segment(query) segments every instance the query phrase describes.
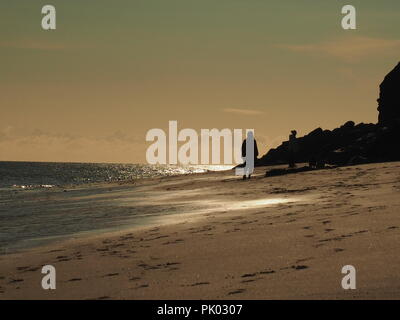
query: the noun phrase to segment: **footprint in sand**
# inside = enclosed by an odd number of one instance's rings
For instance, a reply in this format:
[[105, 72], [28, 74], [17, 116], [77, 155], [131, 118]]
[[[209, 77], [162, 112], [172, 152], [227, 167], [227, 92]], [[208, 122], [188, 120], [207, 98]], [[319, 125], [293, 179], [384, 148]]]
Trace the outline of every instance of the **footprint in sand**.
[[359, 234], [364, 233], [369, 231], [367, 230], [361, 230], [353, 233], [354, 234]]
[[238, 289], [233, 291], [232, 291], [227, 294], [230, 295], [238, 294], [242, 293], [246, 291], [246, 289]]
[[303, 270], [309, 268], [308, 266], [304, 265], [295, 265], [291, 267], [292, 269], [299, 270]]
[[139, 277], [133, 277], [128, 280], [130, 281], [136, 281], [142, 279]]
[[57, 250], [53, 250], [46, 252], [48, 253], [52, 253], [66, 251], [63, 249], [55, 249]]
[[259, 274], [272, 274], [276, 272], [273, 270], [263, 270], [265, 271], [260, 271]]
[[82, 281], [82, 279], [80, 278], [73, 278], [69, 280], [67, 281], [69, 282]]
[[255, 277], [256, 275], [256, 273], [250, 273], [248, 274], [244, 274], [241, 276], [242, 278]]
[[301, 262], [312, 260], [315, 258], [313, 257], [308, 257], [306, 258], [299, 259], [296, 261], [296, 265], [297, 264]]
[[259, 221], [257, 220], [246, 220], [248, 221], [243, 221], [239, 223], [242, 224], [244, 225], [245, 224], [257, 223]]
[[159, 239], [164, 238], [170, 237], [167, 235], [163, 235], [161, 236], [154, 237], [152, 238], [145, 239], [142, 241], [150, 241]]
[[249, 279], [245, 280], [242, 280], [241, 283], [248, 283], [256, 281], [256, 279]]
[[12, 284], [21, 282], [25, 281], [22, 279], [11, 279], [9, 282], [9, 284]]
[[169, 241], [161, 244], [164, 244], [162, 245], [176, 244], [180, 243], [184, 241], [183, 239], [177, 239], [173, 241]]
[[172, 266], [179, 265], [182, 263], [178, 262], [168, 262], [164, 264], [166, 265], [164, 266]]
[[143, 284], [141, 285], [140, 285], [134, 288], [134, 289], [138, 289], [150, 287], [149, 286], [148, 284]]
[[262, 279], [262, 276], [261, 278], [253, 279], [258, 275], [264, 275], [271, 274], [275, 273], [275, 271], [271, 269], [268, 269], [253, 273], [242, 274], [241, 278], [246, 278], [240, 282], [242, 283], [246, 283], [253, 282], [257, 280]]
[[209, 285], [211, 283], [207, 282], [196, 282], [198, 283], [194, 283], [188, 286], [192, 287], [205, 285]]
[[111, 277], [119, 275], [119, 273], [110, 273], [103, 276], [104, 277]]
[[137, 266], [142, 268], [146, 270], [150, 270], [163, 269], [167, 271], [171, 271], [180, 269], [176, 266], [182, 264], [178, 262], [168, 262], [166, 263], [154, 265], [150, 265], [146, 263], [141, 263], [137, 265]]
[[58, 259], [58, 262], [70, 261], [72, 259], [66, 256], [57, 256], [56, 259]]

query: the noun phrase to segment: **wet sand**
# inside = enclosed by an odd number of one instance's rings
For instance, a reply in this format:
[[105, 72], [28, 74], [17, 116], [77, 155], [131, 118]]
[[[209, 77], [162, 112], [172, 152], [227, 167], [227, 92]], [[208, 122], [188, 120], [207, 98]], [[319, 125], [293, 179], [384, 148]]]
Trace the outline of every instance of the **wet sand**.
[[[340, 168], [264, 178], [265, 168], [258, 168], [251, 180], [243, 181], [231, 171], [152, 179], [133, 184], [98, 185], [89, 190], [78, 190], [74, 196], [104, 199], [118, 205], [119, 210], [140, 209], [142, 214], [151, 218], [146, 226], [133, 226], [127, 218], [127, 229], [64, 240], [16, 253], [0, 256], [0, 299], [354, 299], [400, 299], [400, 163], [384, 163]], [[42, 290], [41, 285], [41, 267], [52, 264], [57, 270], [57, 290]], [[343, 290], [341, 286], [342, 275], [341, 270], [344, 265], [353, 265], [357, 271], [357, 290]], [[39, 210], [46, 201], [56, 201], [50, 194], [49, 199], [29, 202]], [[108, 194], [100, 192], [100, 188], [107, 188]]]

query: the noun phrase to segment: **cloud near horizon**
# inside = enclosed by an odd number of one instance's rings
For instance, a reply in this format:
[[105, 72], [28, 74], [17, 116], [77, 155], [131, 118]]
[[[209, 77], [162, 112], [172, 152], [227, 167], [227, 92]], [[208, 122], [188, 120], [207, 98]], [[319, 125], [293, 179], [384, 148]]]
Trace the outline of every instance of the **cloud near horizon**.
[[226, 108], [222, 111], [226, 113], [231, 113], [243, 115], [260, 115], [264, 113], [264, 112], [257, 110], [246, 109], [230, 108]]
[[354, 62], [372, 55], [383, 54], [397, 54], [400, 49], [400, 40], [365, 37], [348, 37], [335, 39], [321, 43], [297, 45], [281, 44], [276, 45], [275, 47], [289, 50], [297, 53], [316, 54], [320, 54], [334, 57], [347, 62]]

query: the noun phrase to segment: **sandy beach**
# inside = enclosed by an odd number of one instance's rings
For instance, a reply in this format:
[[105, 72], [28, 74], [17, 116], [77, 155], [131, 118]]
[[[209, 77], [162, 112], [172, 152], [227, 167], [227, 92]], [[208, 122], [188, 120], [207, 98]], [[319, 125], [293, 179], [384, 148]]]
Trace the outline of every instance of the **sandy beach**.
[[[56, 202], [67, 197], [81, 200], [89, 197], [93, 203], [107, 199], [128, 212], [133, 207], [150, 218], [143, 226], [130, 227], [127, 219], [127, 229], [89, 234], [53, 242], [19, 252], [0, 256], [0, 299], [400, 299], [400, 196], [400, 162], [344, 167], [265, 178], [266, 167], [258, 167], [251, 180], [242, 180], [230, 171], [147, 179], [134, 183], [93, 185], [70, 191], [56, 190], [47, 193], [45, 197], [33, 194], [29, 204], [43, 207], [46, 202]], [[41, 268], [45, 265], [53, 265], [57, 270], [57, 290], [43, 290], [41, 286]], [[344, 290], [341, 286], [343, 265], [353, 265], [357, 271], [357, 290]]]

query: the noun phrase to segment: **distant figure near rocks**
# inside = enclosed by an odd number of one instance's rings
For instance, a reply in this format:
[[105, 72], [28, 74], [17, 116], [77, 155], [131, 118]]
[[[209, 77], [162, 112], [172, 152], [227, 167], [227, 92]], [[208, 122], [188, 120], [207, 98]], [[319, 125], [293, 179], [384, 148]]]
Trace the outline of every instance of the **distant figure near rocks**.
[[295, 160], [295, 155], [297, 147], [296, 145], [297, 143], [297, 137], [296, 139], [297, 132], [296, 130], [292, 130], [290, 135], [289, 136], [288, 155], [289, 153], [288, 160], [289, 168], [293, 168], [296, 167]]
[[383, 81], [380, 85], [380, 93], [378, 101], [378, 109], [379, 113], [378, 122], [381, 125], [400, 125], [400, 62], [391, 72], [387, 74]]
[[[242, 155], [242, 157], [245, 162], [244, 164], [246, 169], [246, 160], [247, 162], [246, 149], [247, 141], [249, 140], [253, 140], [254, 144], [254, 157], [250, 160], [254, 161], [254, 165], [256, 163], [259, 153], [256, 140], [255, 139], [252, 131], [249, 131], [247, 134], [247, 138], [243, 141], [241, 149]], [[243, 176], [243, 180], [247, 179], [246, 178], [247, 176], [250, 180], [251, 176], [251, 172], [245, 172]]]

